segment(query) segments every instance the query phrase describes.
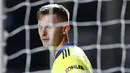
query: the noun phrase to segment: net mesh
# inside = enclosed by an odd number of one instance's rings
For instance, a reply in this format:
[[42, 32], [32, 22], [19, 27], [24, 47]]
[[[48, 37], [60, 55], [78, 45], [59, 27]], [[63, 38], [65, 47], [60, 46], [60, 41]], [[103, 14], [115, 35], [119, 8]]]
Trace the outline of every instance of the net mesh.
[[130, 21], [130, 13], [129, 15], [130, 1], [128, 0], [121, 0], [117, 1], [111, 0], [49, 0], [51, 1], [45, 0], [29, 0], [19, 1], [14, 2], [14, 5], [11, 5], [11, 2], [7, 0], [6, 2], [6, 6], [5, 11], [7, 13], [5, 38], [7, 43], [5, 52], [4, 57], [4, 66], [3, 71], [9, 73], [41, 73], [49, 73], [52, 66], [53, 60], [52, 56], [51, 55], [46, 48], [42, 47], [41, 42], [37, 33], [36, 11], [43, 5], [49, 3], [57, 3], [62, 4], [67, 7], [70, 12], [70, 24], [72, 24], [72, 28], [69, 34], [70, 40], [74, 42], [74, 44], [75, 44], [81, 47], [89, 58], [91, 62], [93, 67], [94, 73], [129, 73], [130, 71], [130, 59], [129, 54], [130, 50], [130, 42], [129, 35], [130, 29], [129, 31], [130, 25], [129, 27]]

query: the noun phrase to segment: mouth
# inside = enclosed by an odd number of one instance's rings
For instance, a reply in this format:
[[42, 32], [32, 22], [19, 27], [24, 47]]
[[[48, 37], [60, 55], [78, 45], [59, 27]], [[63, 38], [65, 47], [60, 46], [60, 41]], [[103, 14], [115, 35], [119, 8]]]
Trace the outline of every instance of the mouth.
[[48, 42], [50, 40], [48, 39], [42, 39], [44, 42]]

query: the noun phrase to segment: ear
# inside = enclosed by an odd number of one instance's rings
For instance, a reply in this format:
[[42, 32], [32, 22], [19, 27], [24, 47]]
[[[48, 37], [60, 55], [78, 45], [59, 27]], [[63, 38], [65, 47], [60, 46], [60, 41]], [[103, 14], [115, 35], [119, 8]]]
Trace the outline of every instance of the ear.
[[64, 26], [64, 29], [63, 34], [68, 34], [68, 33], [70, 29], [70, 25], [68, 24]]

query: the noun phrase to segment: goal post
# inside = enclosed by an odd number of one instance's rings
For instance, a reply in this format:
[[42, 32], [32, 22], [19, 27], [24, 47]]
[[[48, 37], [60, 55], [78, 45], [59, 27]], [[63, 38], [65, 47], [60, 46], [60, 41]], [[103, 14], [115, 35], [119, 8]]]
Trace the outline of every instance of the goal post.
[[2, 10], [3, 6], [3, 0], [0, 0], [0, 73], [3, 73], [3, 68], [2, 70], [3, 66], [3, 8]]

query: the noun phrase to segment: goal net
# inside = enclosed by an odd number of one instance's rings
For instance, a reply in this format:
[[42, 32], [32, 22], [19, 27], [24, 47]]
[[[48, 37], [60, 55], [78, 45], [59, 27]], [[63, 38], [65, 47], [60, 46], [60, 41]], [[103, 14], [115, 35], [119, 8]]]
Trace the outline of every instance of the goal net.
[[51, 68], [54, 60], [49, 50], [43, 47], [41, 41], [40, 41], [37, 29], [37, 22], [36, 13], [40, 7], [49, 3], [56, 3], [61, 4], [67, 8], [69, 10], [70, 14], [70, 19], [71, 29], [69, 33], [69, 35], [70, 41], [74, 42], [75, 45], [77, 45], [82, 48], [90, 60], [92, 64], [94, 73], [130, 73], [130, 19], [130, 1], [128, 0], [7, 0], [5, 1], [5, 5], [4, 12], [6, 13], [5, 26], [4, 34], [4, 38], [6, 42], [6, 46], [3, 48], [4, 50], [3, 58], [4, 62], [2, 68], [3, 73], [50, 73]]

